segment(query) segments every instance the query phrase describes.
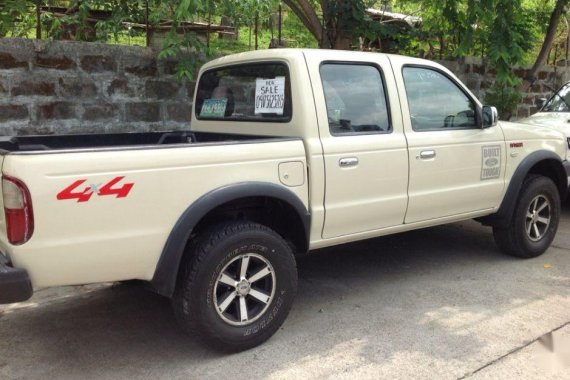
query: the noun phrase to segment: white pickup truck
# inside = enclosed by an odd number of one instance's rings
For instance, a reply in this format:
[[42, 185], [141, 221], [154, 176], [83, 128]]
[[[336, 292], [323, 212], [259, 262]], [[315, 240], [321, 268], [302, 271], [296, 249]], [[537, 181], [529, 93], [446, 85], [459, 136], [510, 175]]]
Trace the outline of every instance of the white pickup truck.
[[295, 256], [311, 250], [394, 233], [473, 218], [491, 227], [500, 250], [522, 258], [540, 255], [550, 246], [558, 227], [561, 197], [565, 196], [568, 183], [567, 144], [560, 132], [538, 128], [530, 130], [512, 123], [498, 123], [495, 109], [482, 105], [450, 71], [433, 62], [406, 57], [371, 53], [292, 49], [254, 52], [229, 56], [207, 63], [200, 71], [193, 106], [192, 130], [163, 133], [6, 137], [0, 140], [2, 181], [0, 236], [0, 304], [28, 300], [34, 288], [136, 279], [145, 281], [152, 290], [173, 300], [174, 311], [183, 327], [221, 350], [236, 351], [254, 347], [270, 337], [285, 320], [294, 299], [297, 283]]

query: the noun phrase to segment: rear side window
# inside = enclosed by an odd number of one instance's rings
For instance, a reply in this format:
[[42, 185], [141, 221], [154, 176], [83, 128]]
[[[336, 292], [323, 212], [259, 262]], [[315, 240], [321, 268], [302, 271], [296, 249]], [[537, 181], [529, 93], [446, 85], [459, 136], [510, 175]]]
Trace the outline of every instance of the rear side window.
[[292, 116], [292, 107], [289, 70], [284, 63], [260, 63], [256, 64], [239, 65], [209, 70], [202, 75], [198, 87], [195, 110], [196, 117], [201, 120], [263, 121], [288, 122]]
[[352, 134], [381, 133], [390, 131], [390, 121], [382, 74], [376, 66], [362, 64], [326, 63], [321, 65], [320, 72], [326, 103], [329, 127], [331, 135]]

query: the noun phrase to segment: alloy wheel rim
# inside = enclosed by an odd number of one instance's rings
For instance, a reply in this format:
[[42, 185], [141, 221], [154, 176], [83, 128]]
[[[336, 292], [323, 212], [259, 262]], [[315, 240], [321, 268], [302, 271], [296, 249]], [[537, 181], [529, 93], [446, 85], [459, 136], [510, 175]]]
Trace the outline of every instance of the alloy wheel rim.
[[549, 200], [544, 195], [538, 195], [531, 201], [526, 213], [525, 224], [525, 229], [527, 236], [531, 241], [536, 242], [543, 238], [548, 230], [551, 220], [551, 205]]
[[252, 253], [246, 253], [238, 256], [225, 265], [216, 278], [213, 295], [214, 306], [217, 313], [223, 321], [231, 325], [240, 326], [251, 324], [260, 318], [268, 308], [274, 296], [276, 287], [276, 277], [274, 269], [268, 260], [260, 255]]

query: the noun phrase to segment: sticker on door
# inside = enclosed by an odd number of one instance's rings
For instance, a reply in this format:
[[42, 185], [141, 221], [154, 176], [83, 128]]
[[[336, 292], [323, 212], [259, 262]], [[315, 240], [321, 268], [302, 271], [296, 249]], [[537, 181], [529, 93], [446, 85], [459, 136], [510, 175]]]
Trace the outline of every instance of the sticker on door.
[[485, 180], [490, 179], [499, 178], [500, 174], [501, 166], [501, 145], [493, 145], [491, 146], [482, 146], [482, 161], [481, 180]]

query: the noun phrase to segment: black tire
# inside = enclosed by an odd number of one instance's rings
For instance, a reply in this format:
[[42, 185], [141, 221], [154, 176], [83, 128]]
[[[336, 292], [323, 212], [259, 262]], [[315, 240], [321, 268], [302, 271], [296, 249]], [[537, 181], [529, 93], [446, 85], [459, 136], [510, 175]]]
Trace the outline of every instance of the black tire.
[[[278, 234], [265, 226], [248, 222], [233, 222], [215, 226], [202, 234], [202, 238], [192, 245], [193, 259], [183, 264], [178, 285], [173, 300], [173, 305], [177, 319], [184, 329], [192, 335], [198, 337], [211, 347], [226, 352], [237, 352], [254, 347], [264, 342], [276, 332], [285, 320], [291, 308], [297, 290], [297, 273], [295, 260], [290, 247]], [[246, 279], [231, 287], [222, 281], [222, 272], [237, 282], [240, 278], [241, 269], [244, 264], [247, 269]], [[257, 297], [261, 294], [272, 295], [266, 303], [253, 296], [254, 292]], [[258, 279], [254, 279], [256, 273], [262, 273], [262, 268], [267, 274]], [[224, 306], [224, 301], [232, 297], [232, 301]], [[243, 314], [250, 320], [241, 321]], [[243, 301], [245, 313], [241, 311]], [[253, 280], [250, 284], [247, 279]]]
[[[511, 221], [508, 226], [503, 228], [493, 227], [493, 233], [496, 244], [504, 252], [510, 255], [522, 258], [530, 258], [539, 256], [546, 251], [554, 239], [559, 223], [561, 208], [560, 196], [556, 186], [551, 179], [543, 176], [530, 176], [523, 184]], [[545, 208], [538, 213], [533, 213], [537, 216], [531, 217], [533, 206], [536, 211], [546, 204]], [[548, 219], [548, 224], [543, 222]]]

